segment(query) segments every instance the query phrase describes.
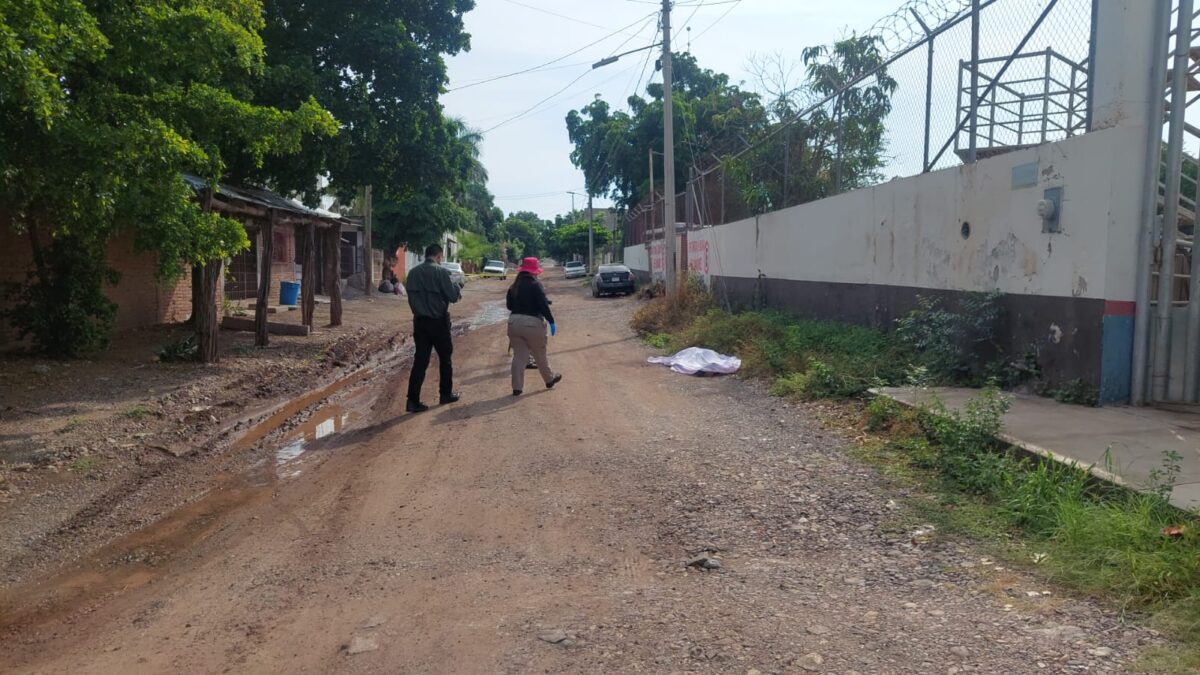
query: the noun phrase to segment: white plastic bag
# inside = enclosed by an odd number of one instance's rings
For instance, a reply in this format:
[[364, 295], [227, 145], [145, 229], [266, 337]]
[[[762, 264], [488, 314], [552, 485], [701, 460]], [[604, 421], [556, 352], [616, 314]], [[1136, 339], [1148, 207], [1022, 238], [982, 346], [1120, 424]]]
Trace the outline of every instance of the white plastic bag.
[[649, 363], [669, 366], [675, 372], [689, 375], [706, 374], [734, 374], [740, 369], [741, 360], [737, 357], [720, 354], [710, 349], [691, 347], [670, 356], [654, 357], [648, 359]]

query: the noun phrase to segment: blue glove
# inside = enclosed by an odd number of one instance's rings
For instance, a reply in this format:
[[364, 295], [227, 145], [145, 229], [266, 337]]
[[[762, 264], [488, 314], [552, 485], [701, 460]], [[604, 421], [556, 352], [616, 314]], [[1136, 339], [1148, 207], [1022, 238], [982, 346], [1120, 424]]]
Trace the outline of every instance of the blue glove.
[[550, 335], [555, 337], [556, 333], [556, 325], [555, 323], [551, 323], [549, 324], [550, 330]]

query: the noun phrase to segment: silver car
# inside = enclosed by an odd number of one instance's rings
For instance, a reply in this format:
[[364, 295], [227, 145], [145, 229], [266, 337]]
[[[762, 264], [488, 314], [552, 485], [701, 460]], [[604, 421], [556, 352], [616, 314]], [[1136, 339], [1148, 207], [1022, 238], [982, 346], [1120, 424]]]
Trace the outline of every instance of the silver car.
[[564, 264], [564, 277], [567, 279], [585, 277], [587, 273], [586, 267], [584, 261], [571, 261]]
[[503, 261], [491, 260], [483, 267], [483, 274], [486, 276], [498, 277], [503, 280], [507, 278], [507, 266]]
[[441, 265], [449, 271], [453, 282], [461, 288], [465, 286], [466, 282], [466, 276], [460, 263], [456, 262], [443, 262]]

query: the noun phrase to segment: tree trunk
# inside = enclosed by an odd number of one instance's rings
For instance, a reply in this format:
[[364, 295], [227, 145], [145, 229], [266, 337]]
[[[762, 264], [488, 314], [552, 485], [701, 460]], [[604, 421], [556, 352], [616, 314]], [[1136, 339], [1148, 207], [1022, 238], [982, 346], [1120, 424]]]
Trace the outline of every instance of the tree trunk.
[[302, 323], [310, 328], [314, 326], [315, 303], [316, 261], [316, 223], [310, 222], [305, 226], [304, 253], [302, 271]]
[[330, 327], [342, 326], [342, 302], [340, 290], [340, 230], [337, 226], [328, 230], [325, 237], [325, 282], [326, 292], [330, 300]]
[[255, 312], [255, 345], [259, 347], [267, 347], [269, 343], [268, 324], [268, 311], [272, 273], [273, 251], [273, 237], [274, 227], [278, 212], [272, 208], [268, 213], [268, 217], [261, 233], [262, 239], [260, 263], [261, 267], [257, 300]]
[[216, 294], [223, 267], [223, 260], [217, 259], [195, 268], [199, 272], [198, 301], [193, 310], [198, 349], [197, 359], [203, 363], [215, 363], [219, 361], [219, 320], [216, 302]]

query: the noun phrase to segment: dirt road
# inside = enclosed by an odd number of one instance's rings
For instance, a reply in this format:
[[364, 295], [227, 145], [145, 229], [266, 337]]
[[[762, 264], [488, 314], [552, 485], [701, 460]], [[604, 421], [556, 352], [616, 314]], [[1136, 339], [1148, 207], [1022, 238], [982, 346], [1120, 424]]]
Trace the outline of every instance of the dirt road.
[[[326, 421], [335, 433], [305, 446], [293, 444], [241, 480], [41, 585], [8, 589], [0, 598], [0, 671], [48, 673], [379, 672], [834, 672], [938, 673], [1121, 672], [1151, 633], [1119, 624], [1114, 614], [993, 564], [969, 544], [942, 540], [914, 546], [899, 491], [840, 452], [848, 440], [820, 428], [807, 409], [786, 406], [746, 381], [686, 378], [643, 363], [649, 353], [626, 328], [634, 300], [593, 300], [579, 283], [550, 282], [561, 332], [551, 343], [552, 365], [567, 377], [554, 391], [529, 384], [520, 398], [510, 396], [503, 324], [481, 327], [458, 339], [455, 358], [464, 401], [415, 416], [402, 414], [405, 371]], [[720, 560], [721, 569], [704, 571], [686, 565], [701, 554]]]

